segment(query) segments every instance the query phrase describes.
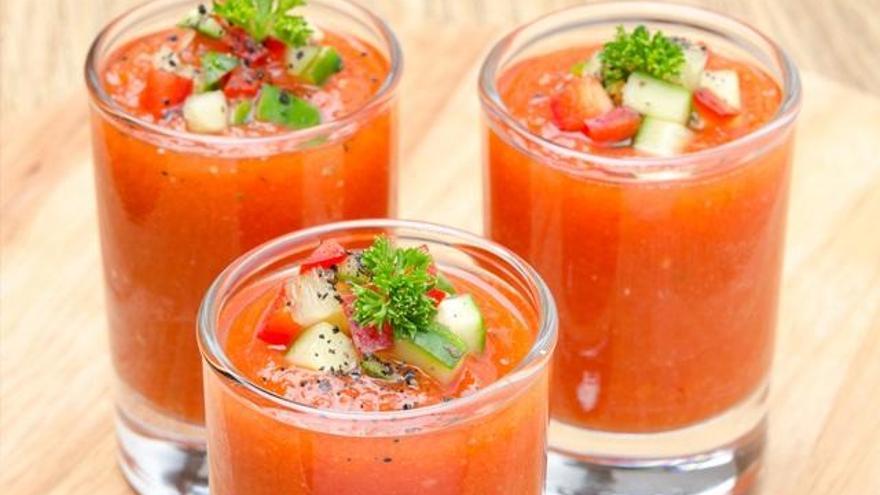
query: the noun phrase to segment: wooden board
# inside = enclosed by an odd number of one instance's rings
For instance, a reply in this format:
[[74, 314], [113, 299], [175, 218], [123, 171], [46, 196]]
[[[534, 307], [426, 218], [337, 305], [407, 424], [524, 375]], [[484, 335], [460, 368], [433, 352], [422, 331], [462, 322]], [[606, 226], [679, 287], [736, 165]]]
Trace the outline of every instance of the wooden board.
[[[880, 494], [880, 324], [880, 138], [880, 100], [807, 71], [804, 75], [806, 97], [798, 138], [780, 331], [771, 399], [771, 435], [763, 493], [770, 495]], [[15, 126], [0, 149], [0, 262], [2, 266], [0, 302], [0, 492], [15, 495], [103, 495], [131, 493], [115, 467], [115, 445], [112, 432], [111, 374], [103, 312], [85, 95], [80, 91], [40, 119]], [[493, 28], [422, 24], [402, 31], [408, 59], [402, 94], [401, 216], [442, 222], [478, 231], [480, 227], [480, 127], [475, 75], [487, 43], [498, 33]]]

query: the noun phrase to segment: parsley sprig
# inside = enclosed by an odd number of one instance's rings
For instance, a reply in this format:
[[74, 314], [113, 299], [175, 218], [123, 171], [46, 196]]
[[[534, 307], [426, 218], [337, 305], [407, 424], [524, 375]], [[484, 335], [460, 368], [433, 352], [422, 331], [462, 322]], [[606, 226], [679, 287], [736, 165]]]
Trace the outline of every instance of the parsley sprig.
[[603, 80], [606, 87], [611, 87], [625, 80], [632, 72], [644, 72], [656, 78], [674, 82], [685, 62], [683, 50], [681, 46], [658, 30], [652, 36], [644, 25], [639, 25], [632, 33], [628, 33], [623, 26], [618, 26], [615, 39], [605, 44], [601, 53], [602, 73]]
[[290, 11], [294, 8], [305, 4], [305, 0], [227, 0], [221, 1], [215, 0], [213, 6], [213, 12], [231, 24], [242, 28], [255, 40], [260, 42], [269, 36], [276, 38], [285, 43], [292, 46], [301, 46], [306, 44], [312, 32], [303, 16], [291, 15]]
[[379, 236], [374, 240], [373, 244], [362, 253], [361, 264], [369, 279], [364, 282], [352, 282], [352, 289], [356, 299], [354, 305], [354, 319], [359, 325], [382, 327], [387, 324], [391, 326], [396, 337], [414, 337], [419, 331], [430, 331], [436, 312], [435, 304], [425, 293], [436, 284], [436, 278], [428, 272], [433, 260], [429, 254], [419, 248], [396, 248], [387, 237]]

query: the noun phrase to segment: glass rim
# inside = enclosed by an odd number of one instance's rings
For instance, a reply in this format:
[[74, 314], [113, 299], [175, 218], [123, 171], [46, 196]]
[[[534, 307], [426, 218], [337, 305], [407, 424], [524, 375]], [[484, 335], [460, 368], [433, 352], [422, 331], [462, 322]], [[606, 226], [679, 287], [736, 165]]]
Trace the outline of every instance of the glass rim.
[[[553, 296], [541, 277], [528, 263], [508, 249], [493, 241], [460, 229], [423, 221], [388, 219], [364, 219], [330, 223], [304, 229], [273, 239], [249, 251], [230, 264], [213, 282], [202, 300], [197, 319], [197, 337], [202, 360], [223, 378], [243, 387], [257, 396], [283, 408], [331, 420], [363, 422], [379, 422], [415, 419], [456, 410], [477, 403], [484, 398], [531, 377], [548, 365], [557, 341], [558, 317]], [[392, 237], [394, 230], [406, 229], [438, 236], [447, 236], [480, 248], [496, 256], [503, 264], [514, 269], [516, 274], [525, 278], [537, 295], [538, 331], [529, 351], [515, 368], [491, 384], [469, 395], [446, 402], [406, 410], [384, 411], [338, 411], [311, 406], [283, 397], [265, 389], [239, 372], [225, 353], [217, 338], [216, 325], [218, 315], [224, 303], [224, 294], [235, 287], [236, 281], [266, 265], [275, 261], [292, 247], [317, 236], [325, 236], [347, 231], [389, 229]]]
[[[669, 3], [654, 1], [605, 1], [562, 8], [521, 25], [506, 34], [494, 45], [481, 66], [478, 83], [481, 105], [484, 111], [498, 118], [518, 136], [565, 159], [574, 159], [604, 167], [605, 171], [613, 175], [681, 168], [686, 166], [712, 163], [713, 158], [720, 158], [732, 151], [742, 149], [792, 124], [799, 113], [802, 93], [801, 81], [796, 65], [785, 50], [765, 34], [741, 19], [707, 8], [677, 3]], [[690, 153], [667, 157], [652, 156], [612, 157], [591, 152], [572, 149], [535, 134], [511, 115], [496, 88], [496, 78], [501, 58], [523, 32], [555, 16], [565, 13], [579, 11], [589, 11], [613, 7], [621, 11], [614, 20], [606, 20], [602, 23], [634, 21], [676, 23], [675, 16], [689, 14], [707, 17], [709, 21], [729, 22], [757, 37], [770, 48], [771, 56], [780, 65], [783, 99], [777, 112], [772, 119], [757, 129], [720, 145]], [[531, 45], [549, 33], [561, 31], [577, 24], [577, 19], [571, 19], [568, 26], [551, 31], [545, 30], [525, 41], [522, 46]], [[644, 8], [662, 6], [666, 12], [663, 16], [639, 14]], [[706, 29], [707, 21], [687, 24], [696, 27]], [[571, 174], [583, 174], [578, 170], [566, 168]]]
[[403, 65], [403, 53], [399, 41], [390, 26], [379, 16], [357, 2], [350, 0], [310, 0], [312, 4], [332, 7], [332, 3], [342, 3], [364, 16], [370, 26], [376, 28], [387, 46], [390, 66], [388, 74], [375, 94], [359, 108], [344, 116], [312, 127], [263, 136], [224, 136], [176, 130], [143, 120], [130, 114], [116, 103], [103, 87], [100, 75], [101, 51], [106, 43], [112, 43], [116, 39], [109, 39], [110, 34], [117, 28], [123, 28], [123, 32], [129, 28], [126, 22], [136, 21], [145, 11], [162, 2], [168, 7], [178, 4], [199, 3], [194, 0], [147, 0], [123, 12], [108, 23], [94, 39], [87, 54], [84, 70], [86, 83], [92, 102], [103, 114], [148, 133], [174, 139], [178, 141], [206, 145], [263, 145], [294, 140], [306, 142], [355, 123], [367, 114], [389, 102], [394, 96], [400, 82]]

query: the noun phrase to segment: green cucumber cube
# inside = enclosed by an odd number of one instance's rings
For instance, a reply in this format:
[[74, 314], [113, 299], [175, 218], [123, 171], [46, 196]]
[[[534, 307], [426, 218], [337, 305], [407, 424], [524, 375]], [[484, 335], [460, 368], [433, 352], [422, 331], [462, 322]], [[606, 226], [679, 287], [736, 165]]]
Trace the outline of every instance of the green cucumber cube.
[[592, 76], [600, 79], [602, 68], [601, 50], [594, 53], [588, 60], [579, 62], [572, 66], [571, 71], [572, 74], [578, 77]]
[[218, 39], [222, 37], [225, 33], [223, 26], [213, 17], [209, 13], [207, 8], [201, 5], [189, 11], [179, 22], [177, 26], [194, 29], [202, 34], [212, 38]]
[[442, 326], [435, 325], [431, 330], [417, 332], [414, 337], [395, 338], [394, 345], [391, 352], [396, 359], [417, 367], [443, 384], [451, 383], [456, 377], [467, 352], [467, 345], [456, 335]]
[[653, 117], [646, 117], [643, 121], [635, 138], [633, 146], [638, 150], [656, 156], [672, 156], [681, 153], [692, 136], [692, 132], [683, 125]]
[[302, 332], [285, 355], [286, 360], [298, 367], [316, 371], [335, 372], [350, 372], [358, 367], [358, 355], [351, 339], [332, 324], [325, 322], [319, 322]]
[[623, 89], [623, 105], [631, 108], [644, 115], [682, 124], [686, 123], [691, 113], [691, 92], [681, 86], [675, 85], [652, 77], [643, 73], [636, 72], [630, 75]]
[[190, 95], [185, 101], [183, 107], [183, 116], [188, 129], [193, 132], [202, 133], [218, 133], [223, 131], [227, 128], [228, 118], [228, 106], [224, 93], [220, 90]]
[[485, 345], [486, 331], [482, 315], [473, 298], [470, 294], [466, 294], [445, 298], [437, 307], [436, 321], [461, 338], [467, 346], [469, 351], [475, 354], [479, 354], [483, 352]]
[[700, 45], [693, 43], [688, 40], [678, 39], [677, 42], [682, 48], [685, 61], [677, 77], [674, 82], [692, 91], [699, 86], [702, 73], [706, 65], [708, 58], [708, 51], [705, 46]]
[[699, 88], [704, 88], [709, 90], [734, 109], [741, 110], [741, 98], [738, 74], [735, 70], [705, 70], [702, 74], [699, 84]]
[[307, 68], [319, 53], [321, 47], [315, 46], [303, 46], [299, 47], [288, 47], [285, 53], [287, 71], [294, 76], [301, 77]]
[[306, 273], [297, 275], [290, 280], [285, 288], [287, 297], [292, 303], [291, 315], [294, 322], [303, 327], [308, 327], [321, 322], [328, 322], [347, 332], [348, 328], [347, 319], [344, 314], [342, 306], [337, 298], [337, 293], [334, 286], [330, 282], [325, 271], [321, 269], [315, 269]]

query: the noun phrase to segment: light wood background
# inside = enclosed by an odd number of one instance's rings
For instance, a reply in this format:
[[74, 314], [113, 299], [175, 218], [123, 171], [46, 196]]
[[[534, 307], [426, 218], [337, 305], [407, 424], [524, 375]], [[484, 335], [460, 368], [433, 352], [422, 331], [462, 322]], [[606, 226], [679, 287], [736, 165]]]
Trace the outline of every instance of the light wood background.
[[[93, 199], [86, 100], [80, 71], [87, 44], [105, 21], [133, 2], [129, 0], [0, 0], [0, 274], [0, 493], [15, 495], [80, 495], [131, 494], [114, 465], [110, 363], [107, 354]], [[805, 98], [797, 149], [778, 351], [771, 398], [771, 436], [763, 488], [764, 495], [880, 495], [880, 84], [880, 6], [876, 0], [705, 1], [701, 2], [747, 18], [785, 44], [804, 70]], [[369, 3], [388, 16], [404, 42], [408, 65], [402, 88], [401, 198], [402, 216], [443, 222], [480, 231], [479, 111], [475, 94], [476, 71], [488, 44], [511, 24], [573, 1], [569, 0], [373, 0]]]

